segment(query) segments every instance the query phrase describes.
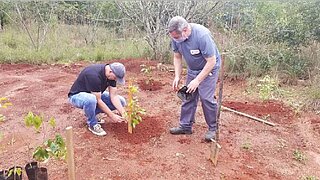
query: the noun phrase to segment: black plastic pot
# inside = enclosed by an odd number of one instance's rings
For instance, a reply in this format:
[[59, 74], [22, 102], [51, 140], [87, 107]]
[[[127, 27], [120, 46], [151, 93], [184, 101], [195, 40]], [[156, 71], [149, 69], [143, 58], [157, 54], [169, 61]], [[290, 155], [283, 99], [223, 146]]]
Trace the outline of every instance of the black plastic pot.
[[27, 164], [26, 164], [25, 168], [27, 176], [29, 180], [36, 180], [36, 171], [38, 168], [38, 163], [36, 162], [31, 162]]
[[48, 177], [47, 168], [41, 167], [39, 168], [37, 168], [36, 171], [36, 180], [48, 180]]
[[[10, 171], [12, 171], [11, 175], [7, 177], [7, 179], [5, 180], [22, 180], [22, 167], [20, 166], [13, 166], [15, 167], [11, 167], [8, 171], [8, 176], [10, 173]], [[17, 169], [20, 169], [21, 174], [20, 175], [17, 173], [16, 172]]]
[[0, 173], [0, 180], [6, 180], [8, 172], [7, 170], [1, 170]]

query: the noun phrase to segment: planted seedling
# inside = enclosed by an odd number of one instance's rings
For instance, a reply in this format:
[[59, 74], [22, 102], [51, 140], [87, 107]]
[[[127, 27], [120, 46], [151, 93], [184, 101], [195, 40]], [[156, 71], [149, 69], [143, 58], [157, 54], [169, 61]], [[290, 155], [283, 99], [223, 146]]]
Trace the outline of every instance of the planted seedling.
[[142, 120], [141, 114], [142, 115], [144, 115], [146, 113], [144, 109], [140, 107], [138, 103], [138, 99], [135, 95], [137, 92], [138, 94], [138, 87], [133, 85], [130, 83], [128, 87], [128, 103], [127, 110], [125, 115], [128, 122], [128, 132], [131, 133], [132, 133], [132, 128], [135, 128], [137, 124], [139, 124]]
[[[39, 163], [28, 163], [26, 169], [31, 169], [31, 173], [27, 173], [28, 177], [33, 176], [34, 177], [36, 173], [37, 175], [38, 176], [47, 177], [47, 169], [42, 167], [40, 167], [40, 162], [48, 162], [49, 159], [52, 158], [59, 160], [65, 160], [67, 151], [66, 152], [66, 147], [65, 142], [61, 135], [60, 134], [56, 134], [54, 139], [46, 139], [46, 130], [44, 130], [44, 123], [43, 125], [44, 120], [43, 116], [40, 116], [31, 112], [29, 112], [27, 116], [24, 117], [25, 123], [27, 127], [34, 127], [37, 133], [40, 133], [40, 128], [42, 128], [43, 132], [43, 144], [37, 146], [33, 153], [33, 158]], [[55, 119], [52, 116], [48, 122], [49, 125], [54, 128], [56, 125]]]
[[[8, 106], [12, 106], [12, 103], [8, 101], [8, 99], [4, 97], [0, 97], [0, 108], [7, 108]], [[5, 116], [1, 114], [0, 115], [0, 123], [4, 121], [5, 121]], [[0, 132], [0, 140], [1, 140], [3, 136], [2, 132]]]
[[[8, 106], [12, 106], [12, 103], [8, 101], [9, 100], [5, 97], [0, 97], [0, 108], [7, 108]], [[0, 115], [0, 122], [6, 121], [5, 120], [5, 116], [1, 114]]]
[[11, 168], [10, 168], [8, 172], [8, 176], [7, 174], [8, 179], [15, 179], [17, 180], [22, 179], [22, 167], [19, 167], [15, 166]]
[[144, 64], [140, 65], [141, 68], [142, 66], [141, 72], [148, 77], [147, 78], [145, 81], [146, 85], [152, 84], [153, 79], [152, 78], [152, 68], [153, 70], [152, 66], [148, 66]]
[[257, 85], [259, 89], [259, 97], [264, 101], [269, 99], [272, 98], [275, 92], [278, 88], [278, 84], [277, 80], [273, 78], [268, 75], [267, 75], [262, 79], [258, 81], [261, 82]]

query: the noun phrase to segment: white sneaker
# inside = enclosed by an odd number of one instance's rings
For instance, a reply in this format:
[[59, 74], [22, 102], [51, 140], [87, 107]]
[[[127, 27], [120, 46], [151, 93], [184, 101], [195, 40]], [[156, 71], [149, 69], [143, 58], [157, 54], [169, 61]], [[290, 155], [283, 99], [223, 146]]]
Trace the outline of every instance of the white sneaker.
[[105, 136], [107, 134], [103, 129], [100, 124], [97, 124], [93, 126], [94, 127], [88, 126], [88, 128], [93, 134], [100, 136]]

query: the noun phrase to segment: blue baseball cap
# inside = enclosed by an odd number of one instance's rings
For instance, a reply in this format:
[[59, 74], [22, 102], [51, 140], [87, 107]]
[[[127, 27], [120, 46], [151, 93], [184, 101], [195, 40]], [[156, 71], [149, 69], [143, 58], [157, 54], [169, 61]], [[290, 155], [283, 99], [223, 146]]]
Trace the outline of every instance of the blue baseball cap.
[[117, 62], [113, 62], [115, 63], [111, 63], [110, 66], [109, 64], [110, 68], [115, 75], [117, 79], [117, 83], [122, 84], [126, 83], [125, 82], [124, 77], [126, 72], [125, 67], [122, 63]]

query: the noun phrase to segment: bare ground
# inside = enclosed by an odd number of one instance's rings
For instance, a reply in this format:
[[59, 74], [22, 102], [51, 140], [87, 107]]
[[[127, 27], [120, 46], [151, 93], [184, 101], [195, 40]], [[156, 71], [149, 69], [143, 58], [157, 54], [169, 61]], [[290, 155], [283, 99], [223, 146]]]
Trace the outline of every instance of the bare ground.
[[[33, 129], [25, 128], [23, 117], [30, 111], [44, 115], [46, 119], [53, 117], [57, 120], [57, 126], [54, 130], [45, 125], [46, 137], [52, 137], [56, 133], [61, 133], [65, 138], [65, 127], [73, 126], [74, 136], [76, 179], [82, 180], [93, 179], [300, 179], [304, 177], [320, 177], [320, 116], [309, 112], [305, 112], [298, 116], [281, 102], [277, 101], [262, 102], [247, 96], [243, 93], [245, 88], [245, 81], [225, 81], [223, 101], [223, 105], [261, 118], [268, 117], [269, 121], [274, 122], [276, 126], [272, 127], [229, 112], [223, 111], [221, 115], [221, 126], [220, 142], [222, 149], [219, 155], [217, 168], [209, 160], [211, 144], [202, 141], [207, 128], [200, 105], [197, 112], [193, 135], [172, 136], [168, 131], [170, 127], [178, 125], [178, 121], [180, 109], [180, 100], [171, 89], [171, 82], [174, 74], [164, 68], [155, 68], [152, 72], [153, 86], [148, 88], [144, 83], [146, 77], [140, 72], [142, 64], [157, 67], [155, 62], [138, 59], [118, 60], [127, 66], [127, 83], [130, 79], [135, 84], [140, 86], [140, 91], [137, 96], [140, 101], [140, 106], [146, 109], [147, 113], [143, 118], [143, 122], [134, 129], [134, 134], [128, 134], [126, 123], [113, 123], [105, 116], [107, 123], [102, 126], [107, 130], [108, 135], [104, 137], [98, 137], [90, 133], [86, 128], [84, 115], [80, 109], [73, 108], [68, 102], [67, 97], [68, 91], [80, 70], [88, 64], [83, 62], [78, 64], [65, 65], [0, 64], [0, 97], [7, 97], [14, 105], [6, 109], [0, 109], [0, 114], [6, 115], [6, 120], [0, 123], [0, 131], [3, 135], [0, 146], [0, 169], [7, 169], [15, 165], [24, 167], [26, 163], [32, 161], [32, 150], [43, 141], [43, 135], [35, 133]], [[49, 179], [67, 179], [67, 163], [51, 160], [47, 164], [41, 164], [49, 169]], [[297, 161], [293, 153], [296, 149], [307, 158], [303, 161]], [[126, 97], [127, 91], [126, 86], [122, 86], [119, 93]], [[27, 179], [24, 172], [24, 179]]]

